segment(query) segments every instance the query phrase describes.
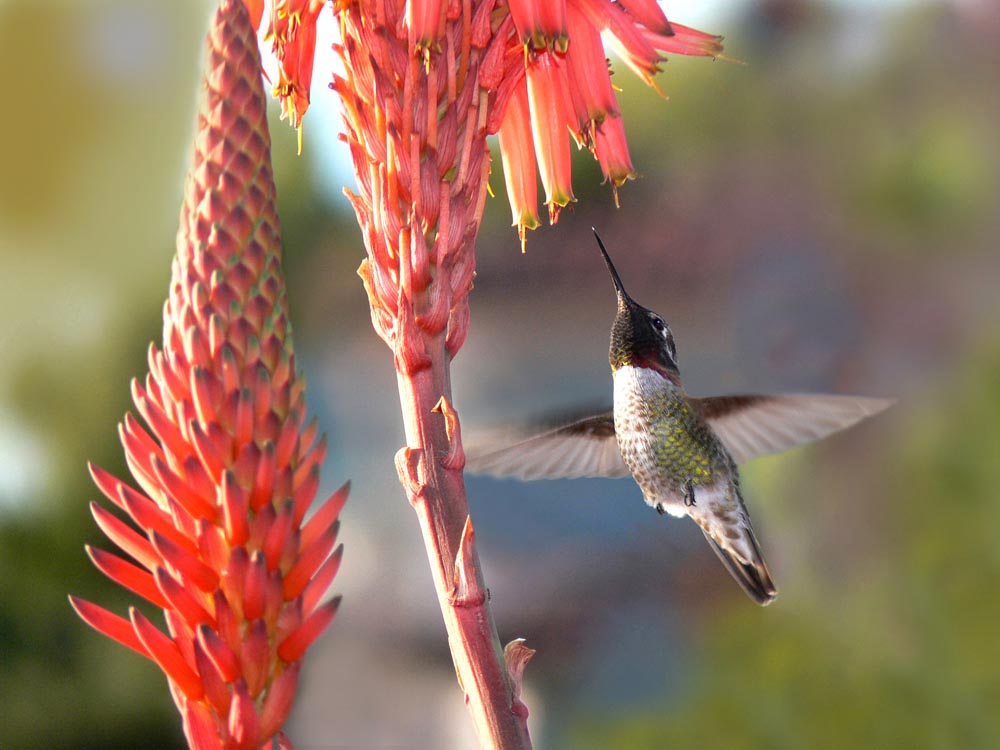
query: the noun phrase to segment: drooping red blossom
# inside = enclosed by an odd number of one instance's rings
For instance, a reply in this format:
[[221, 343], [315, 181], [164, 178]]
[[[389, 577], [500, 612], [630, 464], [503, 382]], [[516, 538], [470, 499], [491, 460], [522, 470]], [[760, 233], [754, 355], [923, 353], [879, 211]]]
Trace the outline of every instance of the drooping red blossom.
[[[279, 65], [279, 79], [274, 85], [272, 94], [282, 103], [282, 118], [287, 118], [292, 126], [301, 132], [301, 122], [310, 102], [310, 91], [315, 54], [318, 17], [327, 0], [272, 0], [271, 14], [264, 38], [270, 41]], [[254, 5], [254, 0], [246, 0]]]
[[[623, 122], [615, 123], [598, 135], [598, 127], [606, 118], [621, 116], [603, 45], [607, 45], [640, 78], [659, 92], [655, 78], [667, 54], [722, 57], [722, 38], [669, 21], [655, 0], [516, 0], [460, 3], [437, 0], [398, 0], [403, 12], [394, 10], [397, 0], [385, 0], [385, 5], [372, 6], [372, 22], [383, 25], [395, 38], [404, 33], [407, 50], [426, 64], [432, 54], [447, 54], [443, 32], [446, 22], [465, 17], [471, 25], [465, 43], [473, 43], [487, 50], [477, 77], [482, 91], [490, 96], [485, 125], [488, 134], [498, 133], [505, 118], [506, 106], [518, 88], [528, 86], [531, 140], [524, 129], [516, 139], [511, 126], [501, 140], [500, 149], [506, 171], [509, 164], [519, 173], [507, 177], [508, 199], [523, 245], [525, 230], [537, 227], [537, 207], [527, 208], [537, 201], [537, 191], [529, 190], [525, 158], [532, 154], [540, 170], [550, 222], [557, 222], [560, 209], [573, 200], [568, 136], [591, 152], [617, 196], [617, 188], [636, 175], [628, 155]], [[280, 78], [274, 89], [286, 115], [297, 128], [308, 106], [315, 45], [315, 26], [323, 0], [275, 0], [267, 34], [280, 63]], [[338, 0], [333, 5], [336, 13], [359, 4], [360, 0]], [[391, 29], [385, 22], [389, 18], [399, 19]], [[521, 122], [519, 113], [510, 122]], [[246, 0], [253, 7], [257, 0]]]
[[133, 606], [126, 619], [90, 602], [70, 597], [79, 615], [94, 628], [155, 662], [165, 673], [191, 748], [202, 750], [271, 748], [274, 738], [288, 746], [280, 731], [292, 706], [303, 654], [336, 614], [339, 598], [324, 600], [341, 561], [342, 547], [335, 549], [339, 513], [348, 495], [346, 484], [306, 519], [316, 492], [326, 445], [306, 419], [303, 379], [297, 374], [287, 310], [259, 53], [250, 18], [241, 0], [223, 0], [212, 22], [192, 166], [187, 179], [169, 294], [165, 307], [162, 348], [150, 347], [148, 376], [133, 382], [133, 400], [146, 426], [127, 414], [120, 429], [127, 461], [139, 490], [93, 465], [90, 472], [101, 491], [129, 521], [95, 503], [91, 510], [100, 529], [130, 559], [96, 548], [87, 548], [93, 563], [105, 575], [163, 611], [165, 631]]

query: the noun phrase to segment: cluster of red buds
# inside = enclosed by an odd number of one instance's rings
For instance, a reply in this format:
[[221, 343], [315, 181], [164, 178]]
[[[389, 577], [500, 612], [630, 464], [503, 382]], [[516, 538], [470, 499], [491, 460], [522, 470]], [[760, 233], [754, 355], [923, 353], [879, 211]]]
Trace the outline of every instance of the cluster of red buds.
[[94, 628], [155, 662], [165, 673], [193, 750], [255, 750], [286, 742], [281, 731], [292, 704], [304, 652], [334, 617], [340, 598], [324, 601], [340, 563], [342, 548], [335, 549], [339, 513], [348, 494], [346, 485], [306, 518], [318, 488], [326, 442], [306, 420], [304, 381], [296, 372], [286, 301], [260, 60], [255, 34], [242, 0], [223, 0], [212, 22], [192, 167], [187, 180], [169, 294], [165, 307], [162, 349], [150, 347], [148, 377], [133, 383], [133, 400], [147, 427], [127, 414], [120, 431], [128, 465], [140, 489], [136, 489], [94, 466], [91, 474], [104, 495], [136, 525], [95, 503], [92, 514], [105, 535], [135, 562], [97, 548], [87, 549], [98, 570], [164, 612], [166, 633], [133, 606], [127, 619], [85, 600], [70, 598], [79, 615]]

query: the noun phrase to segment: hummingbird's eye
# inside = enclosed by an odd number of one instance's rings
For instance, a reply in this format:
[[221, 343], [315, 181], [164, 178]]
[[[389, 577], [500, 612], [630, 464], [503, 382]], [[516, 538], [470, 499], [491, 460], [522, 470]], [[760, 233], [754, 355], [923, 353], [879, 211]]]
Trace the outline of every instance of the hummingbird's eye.
[[665, 327], [664, 321], [661, 318], [654, 316], [651, 321], [653, 328], [659, 332], [663, 332]]

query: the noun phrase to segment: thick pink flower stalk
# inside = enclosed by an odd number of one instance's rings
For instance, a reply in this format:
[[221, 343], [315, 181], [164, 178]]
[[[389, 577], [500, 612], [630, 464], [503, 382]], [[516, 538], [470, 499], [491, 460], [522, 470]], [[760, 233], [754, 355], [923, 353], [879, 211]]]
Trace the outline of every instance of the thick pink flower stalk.
[[338, 515], [347, 495], [346, 484], [306, 520], [317, 486], [326, 443], [305, 420], [304, 381], [296, 372], [286, 302], [259, 54], [250, 18], [241, 0], [223, 0], [212, 22], [192, 167], [188, 175], [169, 295], [164, 311], [163, 349], [149, 348], [149, 376], [132, 384], [135, 404], [147, 427], [127, 414], [119, 432], [138, 491], [94, 465], [90, 470], [99, 488], [133, 523], [95, 503], [91, 509], [100, 528], [132, 561], [97, 548], [88, 548], [92, 561], [105, 575], [164, 611], [166, 633], [133, 606], [127, 620], [85, 600], [70, 598], [79, 615], [91, 626], [157, 663], [165, 673], [190, 747], [196, 750], [255, 750], [288, 744], [281, 730], [292, 704], [304, 652], [334, 617], [340, 598], [323, 602], [340, 563], [342, 547], [334, 551]]

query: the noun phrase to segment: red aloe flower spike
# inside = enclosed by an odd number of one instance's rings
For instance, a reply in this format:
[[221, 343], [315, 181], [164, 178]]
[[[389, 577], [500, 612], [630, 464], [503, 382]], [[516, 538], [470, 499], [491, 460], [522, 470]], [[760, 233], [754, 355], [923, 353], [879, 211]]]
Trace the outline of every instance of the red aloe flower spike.
[[[137, 565], [113, 554], [87, 547], [94, 565], [109, 578], [163, 609], [166, 632], [132, 608], [129, 620], [71, 596], [71, 603], [82, 619], [98, 631], [156, 662], [166, 674], [190, 747], [201, 750], [290, 746], [280, 729], [291, 708], [301, 656], [331, 620], [340, 599], [320, 604], [340, 564], [342, 552], [332, 550], [347, 489], [341, 488], [305, 525], [303, 520], [316, 492], [326, 442], [305, 424], [304, 380], [296, 373], [285, 296], [259, 54], [250, 18], [242, 0], [222, 0], [209, 33], [204, 99], [199, 114], [193, 166], [188, 176], [168, 301], [164, 309], [163, 350], [149, 349], [150, 376], [133, 382], [133, 399], [149, 430], [127, 414], [119, 430], [129, 466], [144, 492], [135, 490], [96, 466], [89, 467], [96, 485], [143, 533], [95, 503], [92, 508], [97, 525]], [[277, 18], [311, 62], [312, 51], [303, 35], [322, 3], [278, 3]]]
[[512, 224], [517, 226], [523, 253], [525, 249], [526, 230], [538, 228], [539, 224], [537, 212], [537, 174], [534, 142], [531, 131], [530, 111], [526, 84], [522, 78], [508, 102], [504, 119], [498, 132], [500, 151], [509, 202], [512, 210]]

